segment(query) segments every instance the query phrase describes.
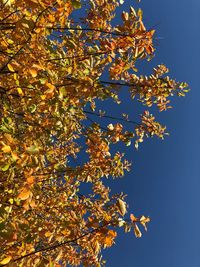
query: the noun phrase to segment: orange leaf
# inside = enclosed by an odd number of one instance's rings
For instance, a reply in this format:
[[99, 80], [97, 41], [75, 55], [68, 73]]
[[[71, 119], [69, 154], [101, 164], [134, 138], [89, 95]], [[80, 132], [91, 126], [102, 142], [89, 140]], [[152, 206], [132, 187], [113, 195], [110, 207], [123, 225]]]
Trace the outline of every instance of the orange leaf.
[[132, 222], [137, 222], [138, 221], [138, 217], [137, 219], [133, 214], [130, 214], [130, 218]]
[[24, 190], [23, 188], [21, 192], [18, 196], [18, 197], [20, 200], [24, 200], [28, 199], [31, 193], [31, 191], [26, 188], [24, 188]]
[[143, 235], [142, 234], [138, 226], [136, 225], [138, 224], [134, 224], [134, 232], [136, 237], [139, 238]]
[[33, 184], [35, 179], [34, 176], [29, 176], [27, 179], [27, 183], [30, 185], [32, 185]]
[[31, 68], [29, 71], [33, 78], [35, 78], [37, 75], [37, 71], [35, 69]]
[[15, 161], [19, 159], [19, 158], [17, 154], [12, 152], [11, 155], [12, 155], [12, 159]]
[[56, 89], [55, 88], [55, 86], [53, 84], [46, 82], [47, 87], [52, 90]]

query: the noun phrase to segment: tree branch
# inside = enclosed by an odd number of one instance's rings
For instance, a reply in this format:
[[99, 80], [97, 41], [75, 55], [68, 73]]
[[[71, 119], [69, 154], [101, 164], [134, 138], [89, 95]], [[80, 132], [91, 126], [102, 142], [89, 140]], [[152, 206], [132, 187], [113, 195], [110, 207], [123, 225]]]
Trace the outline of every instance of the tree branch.
[[[57, 248], [65, 245], [68, 244], [76, 242], [84, 237], [99, 231], [101, 229], [106, 226], [110, 225], [112, 223], [111, 221], [107, 223], [98, 227], [98, 228], [92, 230], [80, 236], [78, 236], [78, 237], [71, 240], [69, 240], [62, 242], [59, 243], [45, 248], [39, 249], [33, 252], [26, 254], [23, 256], [17, 258], [9, 262], [16, 262], [22, 260], [24, 258], [26, 258], [36, 254], [42, 252], [53, 250]], [[9, 264], [6, 264], [3, 266], [7, 265]]]

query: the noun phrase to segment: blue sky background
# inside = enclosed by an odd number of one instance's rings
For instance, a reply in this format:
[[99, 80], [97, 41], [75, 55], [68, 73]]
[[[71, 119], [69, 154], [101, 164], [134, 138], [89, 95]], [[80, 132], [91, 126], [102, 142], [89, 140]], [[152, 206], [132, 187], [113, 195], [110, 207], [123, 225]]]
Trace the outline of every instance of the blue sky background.
[[[175, 97], [172, 102], [174, 108], [156, 115], [162, 123], [166, 125], [170, 135], [163, 141], [156, 139], [149, 139], [140, 146], [139, 151], [128, 149], [126, 155], [133, 163], [132, 171], [123, 178], [110, 183], [114, 191], [122, 191], [128, 194], [127, 201], [129, 205], [129, 210], [138, 215], [144, 214], [150, 216], [152, 220], [147, 231], [140, 240], [135, 238], [133, 233], [120, 233], [117, 239], [116, 245], [104, 253], [108, 267], [130, 267], [134, 266], [141, 267], [200, 267], [200, 232], [199, 228], [200, 220], [200, 159], [199, 155], [200, 147], [199, 139], [200, 135], [199, 105], [200, 97], [200, 28], [200, 0], [170, 0], [166, 1], [160, 0], [144, 0], [139, 4], [135, 1], [126, 0], [120, 10], [128, 10], [130, 5], [143, 8], [145, 25], [150, 28], [156, 25], [156, 36], [164, 38], [157, 40], [156, 55], [150, 64], [142, 64], [142, 72], [148, 74], [151, 68], [161, 63], [165, 63], [170, 70], [170, 76], [180, 81], [186, 81], [192, 89], [185, 98]], [[137, 103], [127, 100], [126, 91], [122, 96], [123, 102], [121, 107], [112, 107], [111, 115], [119, 115], [122, 111], [134, 115], [137, 110]], [[120, 11], [116, 18], [120, 20]]]

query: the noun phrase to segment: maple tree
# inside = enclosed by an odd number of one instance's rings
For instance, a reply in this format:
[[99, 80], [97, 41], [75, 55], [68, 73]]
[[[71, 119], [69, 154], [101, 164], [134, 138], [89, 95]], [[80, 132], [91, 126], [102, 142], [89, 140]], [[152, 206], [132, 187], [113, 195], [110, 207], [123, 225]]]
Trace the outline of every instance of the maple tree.
[[[51, 0], [1, 0], [0, 5], [0, 92], [1, 96], [0, 115], [1, 119], [0, 130], [0, 187], [1, 193], [0, 216], [0, 264], [12, 266], [79, 266], [100, 266], [105, 263], [102, 257], [101, 250], [113, 245], [119, 227], [124, 227], [126, 232], [132, 229], [137, 237], [141, 237], [141, 225], [146, 230], [146, 224], [150, 221], [149, 217], [141, 216], [137, 218], [132, 214], [127, 218], [127, 206], [124, 193], [114, 194], [104, 182], [106, 178], [110, 179], [123, 176], [125, 171], [129, 171], [130, 165], [121, 152], [114, 153], [112, 147], [123, 141], [128, 147], [132, 141], [136, 148], [145, 138], [155, 136], [163, 139], [167, 128], [162, 126], [147, 109], [136, 123], [124, 114], [122, 118], [117, 118], [97, 108], [97, 103], [110, 99], [120, 104], [119, 93], [124, 86], [128, 88], [132, 99], [136, 98], [148, 108], [155, 104], [161, 111], [169, 109], [169, 98], [173, 95], [184, 96], [188, 86], [186, 83], [178, 82], [166, 75], [168, 69], [163, 65], [156, 66], [150, 76], [137, 75], [136, 63], [140, 60], [149, 59], [155, 54], [153, 44], [154, 30], [147, 30], [142, 21], [142, 9], [136, 10], [132, 7], [121, 15], [122, 24], [113, 26], [116, 8], [124, 1], [116, 0], [91, 0], [86, 3], [78, 0]], [[84, 183], [90, 186], [90, 193], [85, 194], [81, 187]], [[84, 155], [86, 161], [78, 164], [76, 158], [80, 155]], [[104, 127], [101, 122], [106, 120], [117, 120]], [[133, 130], [127, 130], [126, 124], [131, 124]], [[110, 79], [105, 80], [105, 72]]]

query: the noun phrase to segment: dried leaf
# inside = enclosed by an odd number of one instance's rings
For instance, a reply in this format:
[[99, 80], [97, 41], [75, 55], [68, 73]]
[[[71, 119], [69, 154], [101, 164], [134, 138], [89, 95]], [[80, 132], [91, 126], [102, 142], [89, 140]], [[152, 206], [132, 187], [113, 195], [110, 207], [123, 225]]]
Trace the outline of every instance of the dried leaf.
[[125, 215], [126, 211], [126, 206], [125, 202], [120, 199], [118, 199], [117, 204], [118, 210], [119, 208], [119, 212], [123, 217]]
[[136, 237], [139, 238], [143, 235], [142, 234], [139, 228], [135, 222], [134, 227], [134, 232]]

